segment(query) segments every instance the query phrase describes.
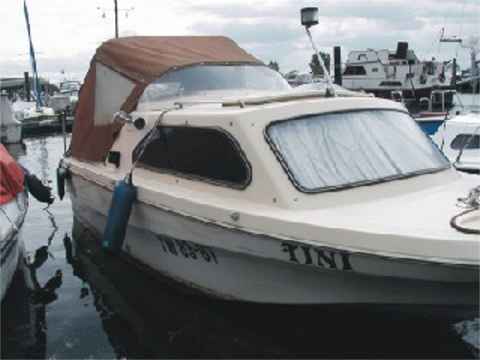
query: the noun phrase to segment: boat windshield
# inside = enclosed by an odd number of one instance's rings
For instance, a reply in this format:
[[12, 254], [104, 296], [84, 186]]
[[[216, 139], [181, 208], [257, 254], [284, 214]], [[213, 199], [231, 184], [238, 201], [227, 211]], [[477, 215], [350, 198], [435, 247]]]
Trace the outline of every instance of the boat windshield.
[[196, 65], [169, 72], [164, 75], [147, 86], [139, 101], [140, 103], [145, 102], [153, 102], [162, 101], [172, 97], [204, 95], [210, 92], [245, 90], [274, 91], [283, 91], [291, 89], [286, 80], [277, 72], [263, 65]]
[[390, 110], [361, 110], [317, 115], [271, 123], [267, 129], [267, 138], [296, 187], [302, 192], [318, 192], [384, 181], [441, 170], [450, 167], [449, 162], [407, 113]]

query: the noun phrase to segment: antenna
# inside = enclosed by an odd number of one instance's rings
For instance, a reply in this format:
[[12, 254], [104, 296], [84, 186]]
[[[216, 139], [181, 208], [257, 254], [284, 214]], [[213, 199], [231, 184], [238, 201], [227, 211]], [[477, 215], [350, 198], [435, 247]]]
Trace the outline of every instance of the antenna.
[[451, 43], [462, 43], [462, 39], [455, 36], [449, 38], [444, 36], [445, 34], [444, 28], [443, 27], [440, 36], [440, 42]]
[[[118, 8], [118, 0], [114, 0], [114, 8], [113, 8], [115, 24], [115, 38], [119, 38], [119, 33], [118, 14], [119, 12], [123, 12], [125, 13], [125, 17], [128, 18], [129, 13], [136, 9], [134, 8], [136, 7], [122, 8]], [[104, 19], [108, 18], [107, 17], [107, 12], [113, 11], [111, 10], [113, 9], [97, 6], [97, 10], [98, 10], [102, 13], [101, 16]]]
[[327, 88], [326, 95], [334, 97], [336, 96], [335, 88], [334, 88], [332, 80], [328, 71], [327, 70], [323, 60], [314, 42], [309, 29], [313, 26], [318, 24], [318, 7], [307, 7], [301, 9], [301, 23], [305, 28], [308, 37], [309, 37], [312, 47], [314, 51], [317, 56], [319, 63], [322, 68], [325, 77], [327, 82]]

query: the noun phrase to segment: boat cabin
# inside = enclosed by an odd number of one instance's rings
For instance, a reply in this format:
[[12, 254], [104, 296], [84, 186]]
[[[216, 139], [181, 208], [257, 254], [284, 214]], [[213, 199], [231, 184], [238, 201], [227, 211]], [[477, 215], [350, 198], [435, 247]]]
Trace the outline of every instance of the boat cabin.
[[392, 51], [387, 49], [378, 50], [370, 49], [358, 51], [352, 51], [349, 53], [345, 69], [343, 75], [344, 86], [349, 89], [356, 90], [361, 89], [372, 92], [381, 97], [390, 97], [392, 91], [407, 91], [409, 96], [420, 98], [425, 96], [429, 97], [429, 92], [425, 94], [424, 89], [435, 87], [448, 87], [450, 84], [451, 66], [434, 60], [428, 61], [420, 61], [413, 51], [408, 48], [408, 43], [399, 41], [396, 51]]
[[473, 113], [461, 114], [456, 116], [451, 119], [446, 121], [444, 126], [439, 127], [438, 130], [432, 137], [435, 142], [454, 165], [457, 170], [476, 174], [480, 174], [480, 115], [477, 113]]
[[[167, 62], [160, 52], [161, 64], [156, 63], [157, 59], [149, 61], [162, 69], [157, 73], [139, 75], [136, 68], [123, 67], [117, 58], [114, 69], [109, 62], [110, 52], [119, 51], [113, 44], [144, 49], [145, 43], [128, 38], [109, 42], [106, 53], [98, 52], [90, 70], [80, 97], [72, 142], [72, 157], [87, 162], [105, 163], [103, 169], [115, 178], [122, 178], [135, 166], [134, 179], [152, 187], [160, 183], [182, 190], [183, 194], [228, 198], [285, 207], [319, 206], [311, 195], [361, 187], [368, 184], [382, 183], [429, 173], [437, 173], [448, 168], [449, 163], [417, 126], [401, 104], [360, 94], [338, 91], [338, 97], [326, 98], [326, 91], [310, 90], [294, 92], [281, 76], [223, 38], [207, 39], [234, 59], [198, 61], [181, 66]], [[127, 71], [137, 77], [152, 75], [148, 82], [136, 82], [122, 73]], [[178, 44], [161, 38], [162, 48], [184, 49]], [[175, 62], [192, 62], [184, 55]]]

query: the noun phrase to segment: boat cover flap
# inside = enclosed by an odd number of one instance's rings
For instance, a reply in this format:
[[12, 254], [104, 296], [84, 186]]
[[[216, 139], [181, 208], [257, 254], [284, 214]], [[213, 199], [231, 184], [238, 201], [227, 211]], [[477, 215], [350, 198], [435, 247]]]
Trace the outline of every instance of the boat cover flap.
[[22, 169], [10, 155], [4, 146], [0, 143], [0, 205], [6, 204], [16, 197], [16, 195], [24, 190], [24, 174]]
[[108, 40], [99, 47], [91, 63], [79, 96], [79, 100], [76, 111], [71, 147], [72, 155], [78, 159], [90, 161], [103, 161], [112, 145], [121, 126], [112, 122], [107, 124], [100, 124], [95, 122], [95, 98], [102, 98], [94, 93], [103, 88], [96, 85], [96, 80], [100, 75], [96, 69], [96, 62], [100, 63], [133, 83], [133, 88], [130, 93], [125, 99], [121, 99], [122, 106], [119, 110], [130, 112], [135, 109], [139, 98], [148, 84], [170, 70], [198, 64], [240, 63], [255, 64], [262, 64], [260, 61], [242, 49], [231, 39], [219, 36], [180, 36], [158, 37], [139, 37], [135, 36]]

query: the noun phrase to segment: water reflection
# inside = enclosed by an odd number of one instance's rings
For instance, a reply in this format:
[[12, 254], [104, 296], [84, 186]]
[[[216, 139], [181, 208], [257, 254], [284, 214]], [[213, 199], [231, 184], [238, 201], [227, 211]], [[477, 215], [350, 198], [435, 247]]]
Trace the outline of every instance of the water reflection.
[[[79, 221], [74, 221], [72, 243], [67, 236], [64, 240], [71, 255], [71, 262], [74, 272], [89, 284], [94, 300], [95, 307], [117, 357], [307, 357], [376, 357], [432, 357], [471, 356], [464, 344], [457, 338], [453, 338], [453, 331], [450, 326], [451, 322], [435, 318], [427, 307], [424, 315], [392, 312], [388, 309], [378, 311], [360, 307], [340, 306], [299, 307], [244, 304], [215, 300], [187, 292], [182, 288], [177, 288], [166, 279], [153, 274], [148, 274], [122, 259], [102, 251], [97, 240]], [[448, 346], [443, 348], [438, 346], [439, 339], [448, 339]]]
[[62, 271], [58, 268], [53, 275], [42, 284], [38, 279], [37, 272], [46, 262], [51, 255], [47, 246], [42, 246], [35, 250], [34, 256], [27, 256], [23, 247], [21, 251], [19, 266], [6, 297], [2, 303], [2, 358], [46, 358], [47, 332], [46, 307], [57, 300], [58, 296], [56, 292], [62, 284]]
[[[460, 358], [472, 357], [472, 353], [453, 327], [464, 315], [451, 320], [437, 319], [435, 310], [427, 307], [421, 314], [400, 313], [394, 309], [380, 309], [331, 306], [305, 307], [266, 306], [223, 302], [189, 293], [158, 276], [140, 270], [132, 264], [102, 251], [96, 238], [73, 217], [68, 195], [63, 202], [58, 201], [48, 208], [32, 199], [21, 234], [26, 246], [26, 259], [15, 276], [10, 290], [2, 304], [1, 335], [1, 358], [90, 358], [229, 357], [321, 357]], [[63, 143], [60, 136], [25, 141], [28, 149], [18, 155], [20, 162], [31, 171], [55, 181], [54, 171], [62, 153]]]
[[[35, 272], [34, 267], [29, 267], [25, 261], [21, 261], [18, 270], [13, 278], [11, 287], [6, 297], [2, 303], [1, 314], [2, 312], [2, 341], [1, 358], [46, 358], [46, 305], [48, 301], [41, 301], [35, 298], [35, 289], [41, 286], [31, 277]], [[36, 264], [41, 264], [40, 254]], [[39, 254], [43, 253], [39, 250]]]

